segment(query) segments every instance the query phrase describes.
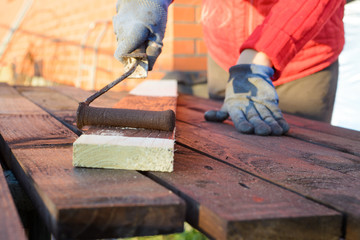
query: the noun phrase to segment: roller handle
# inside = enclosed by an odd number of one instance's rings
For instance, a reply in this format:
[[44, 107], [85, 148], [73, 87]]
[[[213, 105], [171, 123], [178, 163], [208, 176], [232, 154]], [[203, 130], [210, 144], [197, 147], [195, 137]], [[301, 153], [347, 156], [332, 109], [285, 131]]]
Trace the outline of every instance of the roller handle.
[[172, 131], [175, 126], [175, 114], [172, 110], [158, 111], [151, 111], [141, 110], [127, 109], [105, 108], [90, 107], [86, 103], [82, 102], [79, 105], [77, 112], [77, 126], [80, 130], [84, 126], [88, 125], [97, 126], [129, 127], [136, 128], [142, 128], [159, 130], [168, 131]]

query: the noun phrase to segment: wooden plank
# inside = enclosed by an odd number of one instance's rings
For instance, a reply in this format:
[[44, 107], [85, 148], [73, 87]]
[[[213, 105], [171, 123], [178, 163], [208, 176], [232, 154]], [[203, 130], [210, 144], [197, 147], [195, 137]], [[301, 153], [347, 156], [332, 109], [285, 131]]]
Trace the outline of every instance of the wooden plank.
[[175, 168], [173, 173], [148, 172], [146, 175], [163, 184], [186, 200], [187, 206], [187, 221], [198, 229], [215, 239], [295, 239], [338, 240], [341, 235], [342, 218], [341, 214], [309, 200], [292, 192], [286, 190], [238, 169], [219, 162], [182, 146], [176, 145]]
[[60, 123], [56, 121], [49, 115], [44, 112], [41, 114], [28, 114], [20, 115], [22, 114], [8, 115], [0, 115], [1, 127], [1, 133], [4, 137], [8, 145], [12, 147], [28, 145], [41, 145], [64, 144], [69, 144], [73, 142], [77, 137], [73, 132], [66, 128]]
[[[30, 193], [35, 205], [56, 239], [81, 238], [108, 238], [163, 234], [182, 231], [184, 216], [184, 202], [171, 192], [140, 174], [132, 171], [73, 168], [72, 163], [72, 146], [53, 146], [51, 147], [23, 148], [13, 149], [13, 154], [17, 161], [14, 164], [14, 171], [26, 189]], [[29, 180], [34, 178], [34, 184]]]
[[[72, 144], [76, 135], [40, 109], [39, 114], [19, 114], [21, 106], [14, 105], [13, 112], [0, 116], [1, 150], [1, 156], [7, 158], [9, 166], [34, 203], [44, 221], [57, 239], [80, 238], [99, 238], [122, 237], [171, 233], [182, 231], [183, 227], [185, 206], [183, 201], [171, 192], [135, 171], [88, 169], [77, 169], [72, 166]], [[32, 107], [36, 106], [32, 103], [23, 97], [17, 102]], [[0, 95], [0, 101], [11, 101], [11, 95], [5, 99]], [[15, 97], [19, 97], [17, 93], [12, 91]]]
[[174, 146], [174, 140], [173, 135], [162, 138], [158, 136], [152, 137], [150, 135], [154, 135], [154, 131], [151, 131], [148, 135], [144, 135], [143, 131], [140, 131], [141, 136], [124, 136], [124, 130], [112, 128], [106, 133], [101, 129], [91, 134], [82, 134], [74, 143], [73, 162], [74, 166], [79, 167], [104, 168], [111, 169], [123, 169], [132, 170], [173, 172]]
[[52, 109], [54, 113], [64, 111], [77, 111], [77, 106], [76, 101], [67, 96], [60, 93], [50, 88], [46, 87], [42, 87], [20, 86], [16, 86], [15, 89], [22, 95], [31, 100], [39, 106], [45, 109]]
[[38, 106], [40, 107], [67, 126], [73, 131], [80, 133], [76, 127], [76, 118], [74, 113], [77, 110], [78, 102], [73, 99], [54, 90], [46, 87], [38, 87], [20, 86], [16, 86], [16, 90], [23, 96], [30, 100]]
[[[315, 130], [305, 128], [301, 128], [296, 126], [292, 126], [287, 135], [298, 139], [324, 146], [343, 152], [352, 154], [360, 157], [360, 132], [359, 135], [359, 140], [349, 139], [345, 137], [335, 136], [327, 133], [319, 132]], [[353, 136], [357, 135], [354, 132], [352, 135]]]
[[[182, 121], [177, 123], [178, 128], [176, 139], [182, 144], [189, 146], [223, 161], [299, 193], [343, 212], [347, 217], [346, 235], [348, 239], [360, 239], [360, 231], [358, 227], [360, 223], [360, 186], [359, 182], [360, 174], [360, 158], [356, 156], [288, 137], [264, 137], [237, 133], [231, 124], [221, 124], [206, 122], [202, 117], [202, 113], [198, 111], [198, 105], [180, 98], [183, 107], [178, 107], [177, 118]], [[184, 107], [195, 105], [196, 111]], [[192, 136], [196, 131], [196, 139]]]
[[[86, 91], [82, 89], [69, 86], [62, 86], [42, 87], [20, 86], [15, 86], [16, 91], [18, 91], [22, 95], [30, 99], [35, 103], [44, 108], [51, 109], [54, 111], [71, 110], [77, 111], [76, 110], [79, 102], [83, 102], [91, 95], [96, 91]], [[126, 92], [122, 92], [108, 91], [108, 92], [95, 100], [91, 105], [97, 107], [112, 106], [118, 102], [121, 98], [128, 94]]]
[[0, 213], [1, 211], [0, 218], [0, 239], [15, 240], [21, 239], [25, 240], [26, 238], [24, 229], [22, 225], [13, 200], [6, 181], [4, 176], [2, 167], [0, 165]]
[[1, 106], [0, 110], [0, 114], [29, 114], [27, 113], [34, 114], [41, 114], [42, 112], [41, 108], [29, 102], [24, 102], [22, 97], [15, 89], [4, 83], [0, 83], [0, 106]]
[[[290, 131], [286, 135], [312, 143], [324, 146], [355, 155], [360, 156], [360, 132], [332, 126], [329, 124], [317, 121], [301, 118], [288, 114], [284, 114], [285, 118], [291, 126]], [[189, 95], [182, 95], [177, 104], [202, 113], [212, 109], [220, 109], [222, 102], [193, 97]], [[232, 124], [229, 120], [228, 124]], [[202, 115], [201, 119], [204, 119]], [[196, 102], [196, 104], [192, 103]]]
[[286, 118], [288, 122], [292, 125], [299, 127], [304, 128], [318, 132], [324, 133], [340, 137], [357, 141], [360, 141], [360, 132], [358, 131], [348, 129], [340, 127], [330, 125], [330, 124], [318, 121], [303, 118], [288, 114], [286, 114]]
[[27, 194], [26, 194], [11, 170], [5, 170], [4, 173], [7, 183], [18, 211], [20, 218], [21, 216], [21, 221], [26, 231], [26, 236], [27, 234], [28, 239], [43, 240], [51, 240], [51, 235], [49, 231], [37, 212]]
[[[83, 101], [91, 95], [95, 91], [87, 91], [77, 88], [66, 86], [42, 87], [16, 86], [16, 90], [20, 92], [22, 96], [24, 96], [64, 123], [66, 123], [70, 126], [76, 126], [76, 112], [79, 102]], [[109, 91], [104, 95], [95, 100], [91, 105], [95, 107], [111, 107], [117, 103], [125, 94], [124, 92], [117, 92]]]
[[[48, 88], [71, 98], [77, 101], [78, 102], [82, 102], [95, 92], [96, 91], [86, 91], [80, 88], [77, 88], [69, 86], [53, 86]], [[128, 95], [128, 92], [124, 91], [118, 91], [110, 90], [105, 94], [95, 100], [91, 105], [97, 107], [102, 107], [107, 106], [111, 107], [115, 104], [122, 98], [127, 95]]]
[[30, 145], [70, 144], [78, 137], [73, 132], [66, 128], [60, 123], [58, 121], [54, 121], [50, 115], [43, 111], [40, 107], [25, 99], [12, 87], [6, 84], [2, 84], [0, 87], [1, 96], [0, 94], [0, 110], [1, 134], [3, 138], [2, 140], [8, 143], [4, 145], [0, 145], [0, 148], [3, 154], [3, 160], [10, 166], [11, 152], [8, 146], [12, 147]]
[[[73, 161], [73, 165], [79, 167], [119, 169], [150, 171], [156, 171], [173, 172], [173, 167], [175, 134], [175, 130], [161, 133], [163, 131], [145, 129], [136, 131], [136, 135], [132, 135], [126, 134], [128, 128], [107, 128], [105, 133], [102, 128], [97, 131], [87, 132], [79, 137], [74, 143]], [[175, 80], [149, 81], [143, 82], [113, 107], [117, 108], [156, 111], [172, 110], [176, 112], [177, 83]]]

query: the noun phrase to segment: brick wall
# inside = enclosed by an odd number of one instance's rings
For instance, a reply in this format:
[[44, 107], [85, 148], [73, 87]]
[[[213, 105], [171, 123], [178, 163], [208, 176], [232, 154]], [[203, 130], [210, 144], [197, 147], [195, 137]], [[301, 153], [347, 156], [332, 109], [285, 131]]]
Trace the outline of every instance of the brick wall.
[[197, 0], [189, 1], [182, 0], [180, 1], [175, 1], [174, 7], [173, 12], [174, 10], [174, 36], [173, 34], [174, 40], [174, 67], [176, 70], [191, 71], [203, 71], [206, 67], [206, 50], [205, 45], [202, 38], [202, 30], [200, 22], [201, 10], [201, 1]]
[[[118, 77], [123, 71], [122, 65], [114, 59], [113, 54], [116, 44], [111, 21], [112, 17], [115, 13], [115, 6], [116, 0], [63, 0], [59, 1], [49, 0], [34, 0], [22, 23], [12, 38], [0, 60], [1, 66], [12, 65], [16, 72], [17, 80], [20, 81], [25, 76], [39, 75], [50, 81], [77, 86], [87, 89], [93, 88], [98, 89]], [[176, 0], [169, 9], [168, 23], [164, 41], [163, 51], [154, 67], [154, 71], [149, 72], [149, 78], [160, 79], [171, 72], [204, 73], [206, 68], [206, 48], [202, 39], [202, 31], [200, 22], [201, 0]], [[0, 19], [0, 40], [2, 40], [14, 20], [16, 10], [27, 0], [1, 0], [0, 5], [1, 12]], [[137, 80], [128, 80], [117, 88], [129, 89], [133, 87]], [[98, 41], [98, 49], [95, 48]]]

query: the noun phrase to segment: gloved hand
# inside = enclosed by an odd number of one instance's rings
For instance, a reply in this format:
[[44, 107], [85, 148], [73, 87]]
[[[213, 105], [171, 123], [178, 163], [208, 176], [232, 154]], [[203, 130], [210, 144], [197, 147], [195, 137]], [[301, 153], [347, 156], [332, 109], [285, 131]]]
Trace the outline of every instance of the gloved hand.
[[117, 14], [113, 18], [113, 25], [117, 40], [117, 47], [114, 56], [123, 63], [124, 60], [121, 55], [130, 53], [144, 44], [146, 45], [146, 52], [148, 56], [148, 69], [151, 70], [157, 58], [161, 52], [167, 19], [167, 10], [172, 0], [118, 0], [116, 7]]
[[272, 68], [265, 66], [253, 64], [240, 64], [229, 68], [230, 76], [227, 86], [224, 103], [220, 111], [209, 111], [205, 113], [205, 119], [209, 121], [214, 121], [221, 122], [225, 120], [230, 116], [237, 130], [244, 133], [254, 133], [258, 135], [281, 135], [285, 133], [289, 130], [289, 125], [284, 119], [278, 105], [278, 96], [270, 78], [271, 78], [275, 71]]

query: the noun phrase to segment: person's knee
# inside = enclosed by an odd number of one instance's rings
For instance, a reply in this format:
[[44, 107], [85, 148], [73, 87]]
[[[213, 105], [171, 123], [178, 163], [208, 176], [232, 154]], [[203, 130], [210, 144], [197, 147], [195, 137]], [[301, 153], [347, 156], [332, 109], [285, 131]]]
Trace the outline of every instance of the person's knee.
[[226, 84], [228, 80], [229, 76], [229, 73], [222, 68], [214, 61], [210, 55], [208, 55], [207, 77], [207, 81], [209, 96], [212, 99], [222, 100], [225, 96], [225, 92]]
[[208, 81], [208, 90], [209, 98], [216, 100], [221, 100], [225, 98], [225, 87], [222, 87], [215, 84], [211, 84], [213, 83]]

